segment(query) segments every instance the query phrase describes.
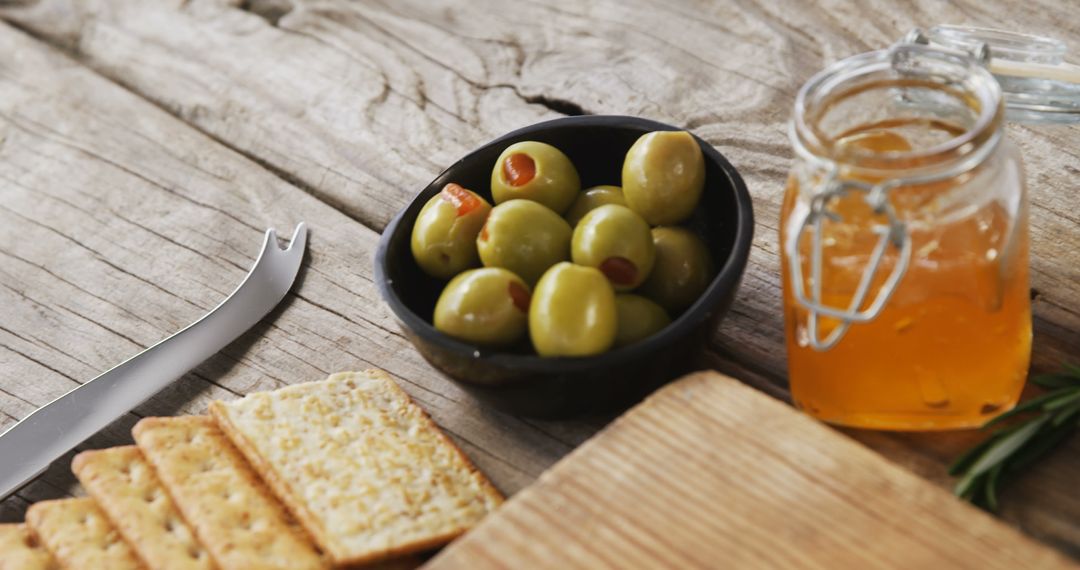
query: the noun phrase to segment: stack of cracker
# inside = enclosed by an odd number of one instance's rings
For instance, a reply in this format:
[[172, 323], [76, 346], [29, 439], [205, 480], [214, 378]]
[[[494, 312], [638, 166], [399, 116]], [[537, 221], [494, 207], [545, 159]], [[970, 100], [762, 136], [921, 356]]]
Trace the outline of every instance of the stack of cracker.
[[325, 380], [251, 395], [232, 402], [212, 402], [209, 416], [142, 419], [133, 430], [136, 445], [80, 453], [71, 467], [90, 497], [40, 502], [28, 508], [25, 525], [0, 525], [0, 570], [12, 568], [207, 569], [306, 569], [353, 568], [388, 561], [396, 568], [415, 565], [414, 554], [443, 545], [470, 528], [502, 502], [500, 494], [412, 400], [383, 371], [371, 370], [361, 373], [338, 373]]

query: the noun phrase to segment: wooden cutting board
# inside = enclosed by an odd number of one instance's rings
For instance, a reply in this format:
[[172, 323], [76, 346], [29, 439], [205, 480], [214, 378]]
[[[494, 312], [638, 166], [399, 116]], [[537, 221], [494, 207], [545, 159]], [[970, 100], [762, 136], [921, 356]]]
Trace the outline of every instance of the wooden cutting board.
[[784, 404], [717, 373], [697, 373], [665, 387], [566, 457], [474, 530], [448, 547], [424, 567], [429, 570], [518, 568], [587, 569], [792, 567], [799, 568], [1057, 568], [1074, 567], [1064, 556], [1033, 541], [847, 438]]

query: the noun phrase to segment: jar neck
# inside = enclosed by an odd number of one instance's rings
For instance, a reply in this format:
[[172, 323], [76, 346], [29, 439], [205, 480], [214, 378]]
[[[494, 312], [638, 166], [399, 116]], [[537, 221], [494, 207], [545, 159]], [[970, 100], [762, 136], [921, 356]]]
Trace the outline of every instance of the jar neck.
[[801, 89], [796, 100], [790, 135], [795, 152], [801, 159], [860, 178], [881, 180], [913, 177], [935, 177], [954, 171], [959, 174], [977, 166], [992, 154], [1001, 139], [1004, 113], [1000, 86], [984, 66], [969, 55], [925, 46], [901, 44], [890, 49], [866, 53], [837, 62], [810, 79]]

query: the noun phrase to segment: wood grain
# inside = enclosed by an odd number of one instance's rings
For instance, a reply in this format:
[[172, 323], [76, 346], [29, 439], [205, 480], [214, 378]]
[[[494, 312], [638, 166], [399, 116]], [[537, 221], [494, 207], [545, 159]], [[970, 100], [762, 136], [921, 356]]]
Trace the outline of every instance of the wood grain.
[[597, 568], [637, 569], [656, 568], [1058, 568], [1075, 567], [1063, 556], [1020, 535], [979, 510], [951, 499], [946, 493], [817, 422], [732, 379], [715, 373], [697, 373], [663, 388], [547, 471], [540, 479], [425, 566], [427, 570], [522, 568], [550, 569]]
[[[507, 494], [518, 490], [571, 448], [571, 443], [519, 419], [479, 408], [463, 392], [428, 366], [400, 334], [377, 295], [369, 275], [378, 235], [127, 91], [12, 28], [0, 24], [0, 53], [18, 54], [4, 61], [0, 78], [0, 182], [4, 185], [0, 209], [0, 305], [5, 307], [0, 333], [0, 359], [4, 372], [3, 391], [19, 404], [4, 407], [12, 417], [21, 416], [194, 320], [227, 295], [251, 265], [265, 227], [290, 228], [302, 219], [311, 225], [309, 253], [297, 286], [272, 316], [184, 378], [79, 448], [96, 448], [130, 443], [130, 427], [141, 416], [204, 412], [207, 401], [324, 377], [332, 371], [379, 366], [412, 383], [404, 387]], [[73, 488], [66, 457], [20, 494], [27, 501], [66, 495]], [[559, 427], [579, 434], [596, 428], [586, 422]], [[16, 519], [22, 502], [13, 502], [7, 512]]]
[[[1064, 5], [1047, 0], [1031, 8], [1016, 2], [914, 2], [899, 8], [890, 2], [831, 2], [797, 5], [727, 1], [715, 3], [605, 0], [583, 4], [561, 0], [534, 1], [507, 11], [496, 0], [430, 2], [256, 1], [191, 0], [178, 6], [134, 0], [41, 0], [6, 12], [13, 22], [74, 51], [81, 60], [378, 231], [435, 174], [469, 150], [510, 129], [567, 112], [641, 115], [693, 129], [731, 159], [745, 178], [753, 196], [758, 226], [740, 303], [714, 337], [717, 349], [782, 381], [786, 363], [774, 356], [782, 338], [776, 222], [790, 154], [785, 128], [797, 88], [813, 73], [840, 57], [892, 44], [911, 28], [945, 22], [1023, 29], [1064, 38], [1080, 37], [1080, 25]], [[1080, 328], [1080, 264], [1066, 262], [1080, 246], [1074, 211], [1080, 200], [1070, 189], [1078, 169], [1077, 127], [1017, 127], [1011, 132], [1025, 153], [1032, 176], [1032, 268], [1038, 343], [1033, 365], [1041, 371], [1080, 351], [1080, 339], [1067, 333]]]
[[[0, 15], [42, 41], [58, 46], [95, 73], [51, 56], [32, 69], [0, 60], [6, 113], [37, 115], [39, 139], [12, 158], [12, 144], [0, 143], [1, 168], [17, 180], [34, 170], [29, 189], [0, 196], [0, 300], [14, 317], [0, 321], [0, 362], [9, 373], [0, 386], [0, 426], [11, 423], [51, 397], [167, 334], [222, 297], [249, 263], [254, 232], [266, 224], [288, 225], [302, 212], [331, 212], [332, 227], [313, 234], [311, 265], [333, 275], [319, 277], [274, 318], [136, 412], [199, 411], [213, 394], [318, 377], [343, 362], [387, 360], [440, 410], [436, 419], [452, 430], [505, 492], [515, 490], [602, 425], [603, 419], [567, 423], [520, 420], [478, 408], [407, 349], [370, 285], [370, 246], [388, 219], [445, 166], [477, 145], [512, 128], [569, 113], [638, 114], [692, 129], [727, 155], [747, 179], [759, 224], [740, 295], [700, 364], [729, 372], [780, 398], [786, 398], [776, 228], [784, 177], [791, 158], [785, 128], [795, 91], [811, 74], [837, 58], [890, 44], [912, 27], [956, 22], [1019, 29], [1070, 39], [1080, 37], [1080, 22], [1065, 3], [1043, 0], [868, 2], [771, 3], [748, 0], [651, 2], [541, 0], [508, 8], [495, 0], [452, 1], [236, 0], [0, 0]], [[1011, 127], [1026, 157], [1032, 197], [1032, 275], [1036, 336], [1033, 369], [1043, 372], [1080, 353], [1080, 233], [1077, 228], [1080, 127]], [[1007, 492], [1005, 520], [1080, 558], [1080, 498], [1069, 483], [1080, 475], [1079, 437]], [[968, 432], [930, 436], [854, 432], [855, 437], [930, 480], [947, 485], [944, 465], [980, 435]], [[72, 482], [60, 471], [24, 491], [38, 497], [58, 494]], [[96, 155], [51, 151], [69, 136]], [[18, 514], [24, 506], [18, 499], [0, 504], [0, 511]], [[88, 446], [127, 442], [124, 436], [89, 441]], [[105, 76], [88, 94], [82, 77]], [[25, 41], [19, 52], [42, 51], [41, 42]], [[106, 160], [119, 161], [134, 173], [118, 173]], [[7, 246], [24, 235], [36, 243]], [[57, 155], [48, 161], [31, 148]]]

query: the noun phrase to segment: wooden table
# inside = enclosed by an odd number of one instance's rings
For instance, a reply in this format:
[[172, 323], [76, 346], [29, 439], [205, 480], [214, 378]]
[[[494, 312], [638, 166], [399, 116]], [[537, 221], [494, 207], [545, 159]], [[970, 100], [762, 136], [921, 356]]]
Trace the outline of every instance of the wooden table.
[[[741, 171], [753, 195], [758, 226], [743, 289], [701, 362], [786, 399], [776, 233], [783, 182], [791, 157], [785, 128], [796, 89], [812, 74], [837, 58], [889, 45], [914, 26], [961, 23], [1022, 29], [1077, 41], [1080, 27], [1074, 8], [1061, 1], [808, 3], [597, 1], [542, 0], [528, 3], [429, 0], [375, 2], [260, 0], [8, 0], [0, 5], [0, 134], [0, 427], [8, 424], [195, 319], [225, 297], [248, 269], [265, 227], [289, 228], [302, 219], [311, 225], [310, 255], [298, 287], [271, 317], [180, 381], [84, 444], [84, 448], [129, 443], [128, 429], [141, 416], [203, 412], [208, 401], [318, 378], [337, 370], [380, 366], [407, 382], [405, 387], [507, 493], [513, 493], [604, 424], [605, 418], [554, 422], [523, 419], [481, 408], [420, 358], [402, 336], [372, 284], [372, 260], [379, 233], [394, 213], [443, 168], [468, 150], [510, 129], [548, 118], [581, 113], [641, 115], [689, 128], [721, 150]], [[1069, 358], [1080, 362], [1080, 127], [1009, 127], [1027, 158], [1032, 208], [1032, 278], [1035, 319], [1034, 371], [1048, 371]], [[1080, 438], [1074, 438], [1005, 493], [1003, 519], [1039, 539], [1080, 558]], [[944, 465], [980, 434], [906, 435], [851, 431], [852, 436], [932, 481], [948, 486]], [[19, 520], [28, 502], [76, 492], [64, 460], [0, 506], [2, 520]]]

